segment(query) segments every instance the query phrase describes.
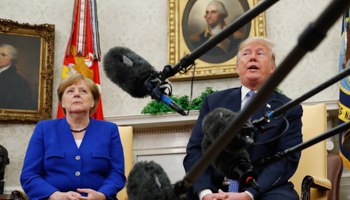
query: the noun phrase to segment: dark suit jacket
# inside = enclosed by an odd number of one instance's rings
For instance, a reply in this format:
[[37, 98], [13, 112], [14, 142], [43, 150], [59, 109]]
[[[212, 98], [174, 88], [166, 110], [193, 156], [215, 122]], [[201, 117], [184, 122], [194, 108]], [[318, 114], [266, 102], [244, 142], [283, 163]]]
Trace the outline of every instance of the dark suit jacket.
[[77, 188], [89, 188], [104, 193], [108, 199], [116, 199], [116, 194], [124, 187], [126, 179], [124, 173], [124, 159], [122, 146], [117, 125], [112, 123], [93, 119], [90, 116], [90, 123], [87, 128], [82, 143], [78, 149], [68, 123], [65, 118], [53, 120], [48, 120], [39, 122], [36, 127], [29, 144], [23, 166], [22, 173], [20, 179], [22, 186], [27, 195], [32, 199], [44, 199], [50, 196], [53, 192], [58, 191], [64, 192], [71, 191], [76, 191]]
[[[235, 112], [239, 112], [241, 108], [241, 88], [233, 88], [208, 95], [204, 98], [199, 117], [193, 129], [187, 148], [187, 154], [184, 160], [184, 166], [187, 173], [202, 155], [201, 142], [203, 138], [202, 123], [203, 117], [208, 113], [219, 107], [227, 108]], [[258, 199], [266, 194], [276, 193], [283, 194], [289, 197], [293, 200], [299, 198], [291, 182], [288, 182], [289, 178], [293, 175], [297, 168], [300, 156], [300, 153], [295, 155], [281, 161], [263, 169], [257, 168], [253, 169], [258, 173], [258, 183], [263, 191], [268, 190], [262, 194], [251, 188], [241, 188], [241, 191], [248, 190]], [[286, 112], [285, 116], [289, 122], [289, 128], [283, 136], [276, 140], [265, 145], [250, 146], [246, 149], [250, 156], [251, 161], [253, 162], [262, 157], [267, 157], [275, 155], [275, 153], [280, 152], [286, 149], [294, 146], [302, 142], [302, 137], [301, 130], [302, 124], [301, 120], [302, 114], [302, 107], [299, 105], [294, 108]], [[198, 199], [197, 191], [199, 191], [207, 188], [216, 193], [222, 184], [224, 178], [213, 166], [209, 166], [201, 176], [197, 180], [188, 194], [189, 199]], [[268, 131], [265, 135], [259, 134], [255, 134], [255, 141], [258, 142], [266, 141], [282, 133], [286, 126], [285, 121], [281, 119], [272, 121], [278, 126]], [[274, 92], [268, 101], [272, 111], [282, 104], [272, 100], [279, 100], [285, 103], [291, 100], [280, 93]], [[252, 120], [262, 117], [262, 109], [252, 116]], [[280, 178], [272, 189], [269, 188]]]
[[37, 110], [37, 105], [33, 101], [33, 95], [29, 83], [21, 76], [17, 73], [15, 65], [11, 65], [8, 69], [0, 73], [0, 92], [1, 96], [0, 101], [0, 109], [9, 109], [30, 110]]

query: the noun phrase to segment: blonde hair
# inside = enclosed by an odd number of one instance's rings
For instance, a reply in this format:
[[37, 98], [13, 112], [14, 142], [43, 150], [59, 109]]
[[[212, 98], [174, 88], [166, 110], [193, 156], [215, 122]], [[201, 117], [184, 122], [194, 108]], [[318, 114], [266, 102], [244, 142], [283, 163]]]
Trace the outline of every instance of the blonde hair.
[[258, 42], [267, 46], [271, 53], [271, 64], [275, 67], [276, 67], [275, 60], [275, 54], [273, 50], [273, 48], [274, 44], [269, 40], [265, 38], [259, 37], [252, 37], [245, 40], [240, 44], [239, 49], [237, 56], [237, 59], [236, 64], [238, 64], [242, 53], [241, 50], [247, 45], [254, 42]]
[[73, 74], [62, 80], [58, 87], [57, 92], [58, 97], [59, 99], [59, 103], [62, 109], [64, 114], [66, 114], [66, 112], [65, 108], [62, 107], [62, 99], [65, 89], [70, 86], [81, 81], [84, 81], [88, 86], [91, 92], [92, 96], [94, 100], [94, 105], [92, 109], [91, 107], [90, 113], [91, 115], [91, 111], [96, 112], [98, 103], [100, 99], [100, 92], [98, 86], [90, 79], [85, 77], [81, 74]]

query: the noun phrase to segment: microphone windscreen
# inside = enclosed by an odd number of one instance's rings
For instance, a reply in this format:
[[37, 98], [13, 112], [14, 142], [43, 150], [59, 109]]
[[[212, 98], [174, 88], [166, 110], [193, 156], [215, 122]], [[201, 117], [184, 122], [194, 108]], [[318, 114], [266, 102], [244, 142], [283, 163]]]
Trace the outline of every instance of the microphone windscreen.
[[138, 55], [129, 49], [125, 47], [114, 47], [109, 50], [105, 55], [103, 61], [103, 67], [106, 74], [109, 79], [123, 90], [129, 94], [133, 97], [137, 98], [141, 98], [146, 97], [149, 93], [144, 86], [145, 81], [156, 73], [156, 70], [148, 62]]
[[127, 192], [129, 200], [166, 200], [172, 194], [173, 190], [169, 179], [167, 175], [163, 169], [160, 165], [152, 161], [148, 162], [149, 161], [143, 161], [136, 163], [130, 172], [127, 183]]
[[[238, 114], [228, 109], [222, 108], [215, 108], [212, 112], [207, 114], [203, 119], [202, 125], [202, 129], [204, 133], [204, 137], [202, 143], [202, 147], [204, 151], [221, 135], [222, 135], [224, 130], [237, 115]], [[247, 125], [252, 126], [249, 120], [240, 131], [236, 135], [229, 144], [225, 147], [225, 151], [232, 153], [239, 151], [246, 148], [246, 144], [241, 139], [245, 139], [246, 136], [252, 137], [254, 133], [252, 131]]]
[[[237, 180], [239, 179], [238, 174], [234, 173], [233, 170], [236, 165], [240, 163], [241, 160], [250, 161], [248, 153], [243, 149], [247, 146], [239, 138], [243, 135], [248, 134], [251, 138], [253, 134], [250, 129], [246, 128], [242, 128], [237, 134], [234, 138], [214, 160], [212, 164], [216, 170], [218, 170], [220, 174], [230, 179]], [[223, 132], [233, 118], [238, 114], [228, 109], [222, 108], [217, 108], [203, 118], [202, 127], [203, 133], [204, 131], [204, 136], [201, 145], [204, 153], [216, 140]]]

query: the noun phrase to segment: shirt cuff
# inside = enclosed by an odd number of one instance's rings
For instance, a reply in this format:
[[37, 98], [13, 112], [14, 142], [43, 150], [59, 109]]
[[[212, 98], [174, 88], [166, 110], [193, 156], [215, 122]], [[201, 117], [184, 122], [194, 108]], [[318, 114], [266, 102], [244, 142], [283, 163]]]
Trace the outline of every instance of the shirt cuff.
[[251, 192], [247, 191], [243, 191], [246, 193], [250, 196], [252, 200], [254, 200], [254, 196]]
[[199, 199], [200, 200], [202, 200], [204, 196], [208, 194], [212, 194], [212, 191], [209, 189], [203, 189], [205, 190], [201, 190], [197, 192]]

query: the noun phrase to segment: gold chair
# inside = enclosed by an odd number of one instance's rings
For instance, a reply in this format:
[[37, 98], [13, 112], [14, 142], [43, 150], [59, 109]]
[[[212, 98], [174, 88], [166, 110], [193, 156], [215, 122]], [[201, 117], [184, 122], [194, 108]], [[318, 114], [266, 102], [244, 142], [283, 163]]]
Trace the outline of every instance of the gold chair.
[[[327, 190], [331, 190], [331, 182], [327, 178], [327, 162], [326, 141], [324, 140], [302, 151], [302, 153], [298, 168], [296, 172], [290, 180], [293, 182], [298, 193], [302, 200], [327, 200]], [[321, 134], [326, 132], [327, 128], [327, 115], [326, 108], [325, 104], [320, 104], [316, 105], [302, 105], [304, 111], [302, 119], [303, 127], [302, 125], [303, 140], [304, 142], [309, 140]]]
[[[121, 140], [123, 148], [124, 153], [125, 167], [125, 175], [127, 178], [132, 167], [132, 162], [133, 142], [133, 128], [130, 126], [118, 126]], [[125, 187], [120, 191], [118, 192], [117, 196], [118, 200], [128, 200], [127, 196], [126, 187]]]

